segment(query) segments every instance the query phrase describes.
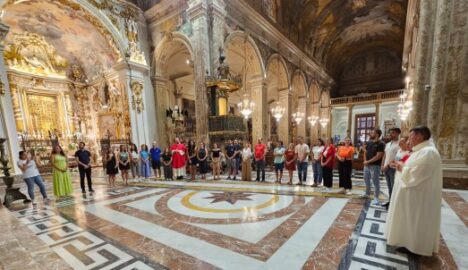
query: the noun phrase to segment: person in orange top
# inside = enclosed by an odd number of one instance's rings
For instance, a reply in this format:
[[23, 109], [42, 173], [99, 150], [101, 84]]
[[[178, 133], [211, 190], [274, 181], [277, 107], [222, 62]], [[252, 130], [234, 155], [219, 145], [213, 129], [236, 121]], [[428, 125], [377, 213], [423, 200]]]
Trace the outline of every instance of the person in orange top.
[[352, 185], [351, 180], [352, 166], [352, 162], [354, 154], [354, 148], [351, 143], [351, 138], [347, 137], [345, 140], [345, 145], [338, 147], [338, 150], [336, 154], [336, 157], [338, 161], [339, 181], [339, 186], [342, 190], [339, 192], [349, 195], [353, 193], [351, 193]]

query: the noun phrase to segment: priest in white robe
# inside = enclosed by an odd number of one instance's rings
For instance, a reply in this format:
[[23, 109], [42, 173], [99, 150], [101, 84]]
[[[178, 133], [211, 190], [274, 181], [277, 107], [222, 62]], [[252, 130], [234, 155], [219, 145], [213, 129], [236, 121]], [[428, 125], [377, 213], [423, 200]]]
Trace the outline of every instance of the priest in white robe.
[[438, 151], [430, 139], [431, 133], [427, 127], [419, 126], [411, 129], [408, 140], [409, 144], [412, 148], [412, 153], [405, 163], [399, 162], [394, 162], [397, 171], [387, 219], [386, 236], [388, 245], [405, 248], [411, 252], [420, 255], [427, 256], [431, 256], [439, 250], [441, 214], [442, 180], [442, 162]]

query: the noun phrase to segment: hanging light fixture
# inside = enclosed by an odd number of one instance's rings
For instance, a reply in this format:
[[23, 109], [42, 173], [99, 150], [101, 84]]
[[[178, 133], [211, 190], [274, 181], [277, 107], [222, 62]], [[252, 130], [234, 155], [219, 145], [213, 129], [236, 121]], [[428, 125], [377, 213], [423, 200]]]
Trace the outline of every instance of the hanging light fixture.
[[325, 128], [329, 121], [329, 119], [327, 118], [321, 118], [319, 121], [323, 129], [324, 128]]
[[293, 113], [292, 116], [295, 122], [299, 125], [303, 118], [304, 118], [305, 114], [302, 112], [295, 112], [297, 113]]
[[311, 125], [311, 126], [315, 126], [317, 122], [319, 119], [319, 117], [314, 115], [311, 116], [310, 117], [309, 115], [308, 120]]
[[247, 94], [246, 85], [247, 84], [246, 79], [247, 73], [246, 75], [247, 70], [246, 59], [247, 55], [246, 54], [246, 47], [247, 37], [246, 35], [244, 42], [244, 78], [243, 82], [244, 94], [242, 100], [238, 104], [238, 108], [240, 112], [244, 117], [246, 119], [248, 119], [253, 112], [255, 105], [255, 104], [251, 99], [249, 95]]

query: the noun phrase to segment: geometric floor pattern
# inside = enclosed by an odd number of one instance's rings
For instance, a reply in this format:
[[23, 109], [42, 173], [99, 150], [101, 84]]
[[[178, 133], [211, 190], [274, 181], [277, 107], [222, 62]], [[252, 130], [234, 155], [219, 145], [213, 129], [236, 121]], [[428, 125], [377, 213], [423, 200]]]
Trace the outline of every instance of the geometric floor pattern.
[[[467, 228], [468, 220], [466, 191], [444, 191], [442, 213], [441, 240], [441, 251], [437, 256], [430, 258], [414, 258], [397, 252], [386, 245], [384, 233], [387, 213], [384, 208], [369, 206], [369, 200], [357, 198], [363, 191], [362, 180], [354, 179], [353, 195], [348, 196], [324, 192], [319, 188], [278, 185], [273, 183], [274, 175], [267, 173], [267, 183], [249, 183], [237, 181], [167, 181], [141, 180], [132, 182], [130, 186], [109, 189], [96, 177], [94, 195], [82, 196], [78, 184], [74, 182], [75, 192], [74, 196], [59, 202], [53, 201], [47, 205], [40, 203], [35, 207], [29, 204], [15, 203], [10, 210], [26, 230], [31, 232], [73, 269], [458, 269], [468, 269], [466, 258], [468, 250]], [[15, 269], [1, 263], [4, 255], [0, 254], [0, 266], [6, 269]], [[52, 194], [50, 181], [45, 181], [48, 192]], [[4, 251], [0, 239], [0, 250]]]

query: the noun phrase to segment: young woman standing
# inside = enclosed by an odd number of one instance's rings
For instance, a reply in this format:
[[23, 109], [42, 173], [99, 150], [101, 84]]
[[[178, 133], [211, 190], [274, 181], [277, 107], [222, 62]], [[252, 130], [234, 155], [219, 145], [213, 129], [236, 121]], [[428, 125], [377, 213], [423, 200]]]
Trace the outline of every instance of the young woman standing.
[[134, 179], [140, 176], [139, 173], [139, 157], [138, 150], [136, 145], [132, 143], [130, 146], [130, 154], [131, 158], [130, 165], [131, 172]]
[[220, 172], [221, 154], [221, 150], [218, 146], [217, 143], [214, 143], [213, 148], [211, 151], [212, 166], [213, 174], [213, 180], [221, 179], [220, 178]]
[[205, 143], [201, 142], [197, 151], [196, 157], [197, 155], [197, 161], [199, 165], [199, 168], [202, 180], [206, 180], [206, 174], [208, 170], [207, 159], [208, 155], [208, 151], [205, 146]]
[[316, 143], [316, 145], [312, 148], [313, 158], [312, 162], [313, 174], [314, 182], [311, 187], [317, 187], [321, 185], [322, 183], [322, 171], [321, 160], [322, 154], [324, 150], [324, 144], [323, 140], [319, 138]]
[[285, 166], [288, 171], [289, 176], [289, 180], [288, 185], [292, 185], [292, 181], [294, 172], [296, 169], [296, 156], [295, 152], [294, 145], [293, 143], [290, 143], [289, 146], [284, 155], [285, 157]]
[[172, 180], [172, 164], [171, 166], [172, 160], [172, 155], [170, 149], [167, 147], [166, 147], [161, 157], [162, 161], [164, 176], [165, 180], [168, 181], [168, 180]]
[[333, 144], [333, 140], [334, 139], [330, 138], [326, 140], [326, 145], [324, 151], [322, 155], [321, 164], [323, 171], [323, 182], [327, 192], [331, 191], [331, 189], [333, 185], [333, 173], [332, 173], [334, 165], [334, 160], [336, 151], [334, 146]]
[[73, 192], [73, 187], [68, 169], [68, 160], [66, 156], [61, 147], [58, 145], [53, 148], [51, 156], [51, 162], [53, 169], [52, 173], [53, 175], [53, 185], [54, 195], [61, 199], [62, 197], [66, 197], [70, 196]]
[[33, 157], [28, 157], [28, 153], [25, 151], [19, 151], [19, 160], [17, 163], [17, 165], [21, 170], [23, 174], [23, 179], [27, 185], [28, 193], [33, 205], [36, 205], [34, 193], [34, 183], [38, 186], [43, 197], [45, 203], [49, 202], [48, 201], [46, 191], [41, 177], [35, 161]]
[[195, 180], [196, 171], [197, 161], [198, 161], [197, 156], [198, 151], [197, 150], [195, 142], [193, 140], [189, 140], [187, 148], [187, 154], [189, 166], [189, 172], [191, 175], [191, 179], [192, 181]]
[[351, 196], [352, 182], [351, 184], [352, 162], [354, 154], [354, 148], [351, 144], [351, 138], [347, 137], [345, 140], [345, 145], [339, 146], [336, 154], [336, 158], [338, 159], [339, 183], [339, 187], [341, 188], [340, 193], [344, 193]]
[[127, 151], [127, 147], [124, 145], [120, 145], [120, 152], [118, 156], [118, 160], [119, 166], [118, 166], [121, 172], [122, 179], [125, 185], [128, 185], [128, 171], [130, 167], [130, 159], [129, 154]]
[[141, 161], [140, 165], [141, 169], [140, 175], [146, 179], [150, 177], [151, 172], [150, 171], [150, 156], [148, 151], [148, 147], [146, 144], [142, 144], [141, 146], [140, 157]]
[[109, 187], [113, 188], [114, 186], [115, 188], [115, 177], [118, 172], [118, 166], [117, 159], [113, 150], [111, 150], [107, 153], [106, 164], [106, 174], [108, 175]]
[[251, 145], [247, 142], [246, 142], [243, 149], [242, 150], [241, 154], [242, 164], [242, 171], [241, 180], [244, 181], [252, 181], [251, 176], [251, 170], [252, 170], [251, 166], [252, 160], [252, 156]]

